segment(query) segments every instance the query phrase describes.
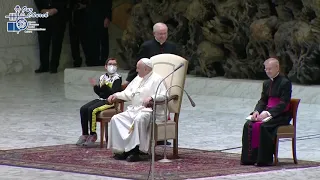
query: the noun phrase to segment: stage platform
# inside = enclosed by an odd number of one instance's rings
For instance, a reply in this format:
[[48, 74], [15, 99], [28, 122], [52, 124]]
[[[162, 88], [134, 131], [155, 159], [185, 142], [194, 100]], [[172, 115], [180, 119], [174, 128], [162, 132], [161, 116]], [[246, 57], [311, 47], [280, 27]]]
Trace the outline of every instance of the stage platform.
[[[223, 97], [234, 98], [249, 99], [253, 99], [257, 100], [260, 97], [262, 85], [262, 80], [229, 79], [221, 77], [212, 78], [198, 77], [188, 75], [186, 80], [185, 89], [190, 95], [216, 96]], [[101, 74], [105, 72], [103, 67], [82, 67], [80, 68], [69, 68], [65, 69], [64, 74], [64, 83], [68, 85], [66, 91], [68, 95], [72, 96], [72, 91], [75, 90], [74, 86], [77, 86], [79, 88], [88, 88], [88, 86], [82, 86], [89, 84], [88, 78], [98, 78]], [[307, 104], [320, 104], [320, 86], [318, 85], [310, 86], [293, 84], [293, 98], [300, 98], [302, 103]], [[122, 76], [124, 81], [125, 81], [128, 71], [124, 70], [119, 70], [119, 72]]]
[[[38, 74], [31, 73], [17, 74], [2, 77], [0, 81], [0, 114], [2, 118], [0, 122], [4, 129], [0, 138], [0, 150], [5, 150], [70, 144], [74, 144], [81, 133], [79, 110], [82, 105], [97, 97], [93, 92], [92, 88], [88, 81], [88, 77], [97, 77], [104, 72], [102, 67], [90, 68], [68, 69], [64, 72]], [[233, 80], [198, 78], [188, 76], [186, 86], [197, 106], [193, 108], [184, 95], [179, 122], [179, 147], [241, 154], [241, 146], [242, 130], [245, 119], [252, 110], [260, 93], [261, 81]], [[300, 103], [298, 114], [297, 137], [297, 152], [298, 160], [316, 161], [320, 162], [320, 111], [320, 105]], [[13, 179], [17, 180], [36, 179], [59, 180], [92, 179], [101, 179], [105, 180], [114, 178], [94, 176], [92, 175], [50, 171], [0, 165], [1, 179]], [[300, 179], [317, 180], [320, 175], [320, 167], [314, 168], [274, 171], [256, 174], [250, 174], [214, 177], [218, 180], [230, 179], [243, 180], [256, 179], [263, 180], [288, 178], [293, 179]], [[291, 147], [291, 141], [285, 140], [279, 144], [279, 158], [292, 158]], [[312, 97], [307, 91], [311, 92], [316, 96], [316, 87], [298, 87], [295, 97], [299, 97], [305, 100]], [[126, 71], [120, 71], [126, 77]], [[96, 133], [100, 133], [99, 127]], [[239, 96], [243, 98], [233, 98]]]

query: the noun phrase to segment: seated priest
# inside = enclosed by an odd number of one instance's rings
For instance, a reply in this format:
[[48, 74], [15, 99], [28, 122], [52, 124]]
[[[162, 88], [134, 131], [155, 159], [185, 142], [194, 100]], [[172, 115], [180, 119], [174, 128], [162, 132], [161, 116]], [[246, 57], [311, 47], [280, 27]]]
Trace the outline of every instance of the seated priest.
[[[134, 162], [142, 160], [140, 156], [142, 154], [148, 153], [150, 145], [151, 135], [151, 128], [150, 123], [152, 116], [152, 109], [150, 108], [153, 101], [163, 101], [166, 97], [166, 88], [165, 84], [161, 82], [162, 77], [154, 72], [153, 71], [153, 66], [151, 60], [147, 58], [141, 58], [137, 64], [137, 68], [138, 76], [133, 79], [129, 84], [126, 89], [121, 92], [115, 93], [108, 98], [109, 103], [113, 103], [117, 99], [128, 101], [131, 101], [131, 105], [129, 105], [126, 111], [113, 116], [110, 122], [110, 129], [108, 137], [108, 147], [113, 151], [115, 160], [126, 160], [129, 162]], [[157, 105], [156, 116], [156, 120], [164, 121], [166, 119], [164, 105]], [[156, 97], [156, 90], [159, 84], [160, 84]]]
[[[96, 115], [102, 111], [106, 110], [115, 106], [112, 104], [107, 104], [107, 98], [111, 95], [122, 90], [121, 85], [122, 81], [122, 77], [117, 72], [117, 60], [113, 58], [109, 58], [105, 63], [105, 68], [107, 72], [105, 74], [101, 75], [97, 83], [95, 79], [90, 79], [90, 82], [93, 87], [94, 92], [98, 95], [98, 98], [91, 101], [87, 103], [80, 108], [80, 113], [82, 130], [82, 134], [76, 143], [77, 146], [93, 147], [97, 139], [96, 128]], [[90, 124], [90, 132], [89, 134], [88, 124]]]
[[248, 165], [267, 166], [273, 164], [273, 156], [275, 149], [275, 139], [277, 127], [281, 125], [287, 125], [291, 122], [290, 104], [292, 89], [292, 85], [290, 80], [286, 76], [279, 74], [279, 61], [274, 58], [269, 58], [264, 63], [266, 75], [270, 78], [263, 83], [261, 97], [256, 106], [254, 112], [248, 117], [248, 121], [244, 124], [242, 140], [242, 144], [241, 165]]

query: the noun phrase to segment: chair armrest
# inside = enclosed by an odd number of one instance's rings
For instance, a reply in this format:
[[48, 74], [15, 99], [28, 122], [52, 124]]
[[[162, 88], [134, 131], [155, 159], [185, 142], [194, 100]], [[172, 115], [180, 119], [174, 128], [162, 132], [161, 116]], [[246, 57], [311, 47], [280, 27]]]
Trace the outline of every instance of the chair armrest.
[[[116, 108], [116, 113], [120, 113], [119, 110], [119, 104], [120, 106], [120, 111], [123, 112], [124, 110], [124, 102], [126, 101], [118, 99], [114, 102], [115, 110]], [[128, 85], [126, 84], [122, 84], [121, 86], [122, 90], [125, 90]]]
[[[178, 100], [178, 97], [180, 96], [176, 95], [171, 95], [171, 96], [167, 98], [167, 102], [169, 102], [173, 100]], [[158, 105], [164, 105], [165, 104], [165, 100], [161, 101], [157, 101], [155, 102], [157, 106]], [[152, 106], [154, 102], [155, 101], [151, 101], [149, 105], [152, 107]]]
[[[116, 109], [116, 113], [119, 113], [124, 111], [124, 102], [126, 101], [117, 99], [114, 103], [115, 109]], [[177, 95], [171, 95], [171, 96], [167, 98], [167, 102], [169, 102], [173, 100], [178, 100], [179, 96]], [[156, 105], [163, 105], [165, 104], [165, 100], [161, 101], [156, 101]], [[151, 101], [149, 105], [148, 106], [148, 107], [152, 107], [154, 102], [155, 101]], [[119, 105], [120, 107], [120, 112], [119, 109]]]
[[124, 111], [124, 102], [126, 101], [117, 99], [114, 103], [114, 106], [117, 114]]

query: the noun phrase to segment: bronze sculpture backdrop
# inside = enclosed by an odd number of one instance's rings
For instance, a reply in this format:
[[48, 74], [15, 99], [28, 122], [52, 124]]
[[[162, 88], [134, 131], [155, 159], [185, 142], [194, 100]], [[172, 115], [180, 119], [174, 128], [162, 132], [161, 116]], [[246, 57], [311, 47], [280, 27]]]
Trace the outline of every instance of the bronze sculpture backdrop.
[[184, 57], [190, 61], [189, 73], [208, 77], [223, 76], [228, 78], [259, 79], [266, 78], [263, 68], [263, 61], [271, 56], [278, 57], [282, 65], [282, 71], [294, 82], [305, 84], [320, 84], [320, 0], [142, 0], [132, 8], [131, 15], [128, 21], [127, 29], [123, 33], [122, 39], [118, 41], [121, 48], [120, 56], [130, 66], [136, 62], [136, 55], [142, 42], [152, 38], [152, 27], [155, 22], [165, 22], [169, 28], [169, 40], [177, 43], [180, 47]]

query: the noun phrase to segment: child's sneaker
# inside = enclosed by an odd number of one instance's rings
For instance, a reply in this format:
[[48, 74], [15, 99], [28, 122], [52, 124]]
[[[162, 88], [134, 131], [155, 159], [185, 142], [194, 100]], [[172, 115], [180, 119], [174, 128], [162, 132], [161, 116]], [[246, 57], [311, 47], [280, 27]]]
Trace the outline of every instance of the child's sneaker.
[[82, 135], [82, 137], [81, 135], [76, 143], [77, 146], [83, 146], [83, 145], [86, 141], [89, 136], [90, 135]]
[[89, 135], [89, 136], [86, 141], [83, 145], [87, 147], [94, 147], [95, 145], [96, 140], [97, 142], [97, 134], [93, 134], [95, 135]]

